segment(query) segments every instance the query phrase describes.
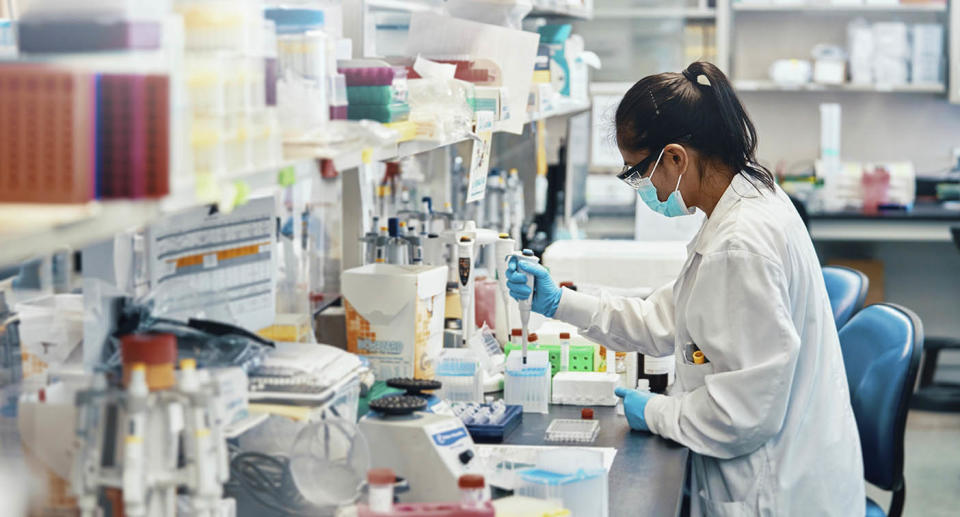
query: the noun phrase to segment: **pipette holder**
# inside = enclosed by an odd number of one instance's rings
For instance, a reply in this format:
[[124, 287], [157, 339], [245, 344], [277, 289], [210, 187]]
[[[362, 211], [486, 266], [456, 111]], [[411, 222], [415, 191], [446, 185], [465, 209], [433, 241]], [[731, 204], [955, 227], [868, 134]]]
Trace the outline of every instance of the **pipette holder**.
[[516, 353], [510, 355], [507, 359], [505, 375], [504, 400], [508, 405], [521, 405], [524, 412], [548, 413], [548, 407], [550, 400], [551, 382], [549, 356], [546, 351], [528, 351], [526, 363], [524, 365], [522, 354]]

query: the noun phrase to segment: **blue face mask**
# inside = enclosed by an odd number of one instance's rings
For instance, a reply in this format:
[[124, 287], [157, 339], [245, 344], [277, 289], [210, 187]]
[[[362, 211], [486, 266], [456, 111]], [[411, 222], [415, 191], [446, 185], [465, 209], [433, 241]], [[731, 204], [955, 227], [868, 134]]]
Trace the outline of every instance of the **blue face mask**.
[[669, 195], [667, 200], [663, 202], [659, 200], [656, 188], [652, 183], [651, 179], [663, 155], [663, 149], [657, 159], [649, 176], [642, 178], [637, 182], [636, 189], [639, 196], [651, 210], [667, 217], [675, 217], [693, 214], [695, 210], [687, 208], [678, 189], [683, 174], [680, 175], [674, 191]]

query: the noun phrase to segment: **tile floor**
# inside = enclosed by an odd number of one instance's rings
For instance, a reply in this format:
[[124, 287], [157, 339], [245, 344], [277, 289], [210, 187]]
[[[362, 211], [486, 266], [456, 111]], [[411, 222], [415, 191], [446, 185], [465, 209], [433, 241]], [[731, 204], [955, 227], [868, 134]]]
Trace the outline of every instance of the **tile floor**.
[[[905, 441], [905, 477], [908, 488], [903, 517], [955, 517], [960, 515], [960, 413], [937, 413], [912, 410], [908, 417]], [[941, 364], [937, 372], [937, 380], [960, 382], [960, 365], [951, 360], [949, 364]], [[886, 509], [889, 503], [890, 495], [868, 485], [866, 493]]]

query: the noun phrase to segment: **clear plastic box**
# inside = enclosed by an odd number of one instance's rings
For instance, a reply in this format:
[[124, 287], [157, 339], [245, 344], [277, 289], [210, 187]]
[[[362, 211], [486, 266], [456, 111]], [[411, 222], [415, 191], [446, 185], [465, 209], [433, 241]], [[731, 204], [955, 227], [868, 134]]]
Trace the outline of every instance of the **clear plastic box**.
[[620, 376], [614, 373], [565, 371], [557, 373], [553, 379], [552, 404], [603, 406], [615, 406], [617, 401], [614, 391], [619, 383]]
[[227, 137], [225, 133], [223, 120], [219, 117], [196, 117], [192, 120], [190, 135], [191, 154], [193, 161], [193, 170], [198, 173], [207, 173], [218, 175], [226, 171], [226, 158], [225, 149]]
[[542, 452], [538, 457], [536, 468], [520, 470], [519, 475], [522, 482], [515, 491], [515, 495], [528, 496], [556, 503], [570, 511], [572, 516], [608, 517], [609, 511], [608, 482], [608, 473], [603, 465], [603, 455], [600, 451], [573, 447], [562, 447]]
[[522, 357], [520, 353], [511, 354], [507, 359], [504, 384], [504, 401], [509, 405], [521, 405], [524, 412], [548, 413], [550, 398], [551, 384], [549, 354], [545, 351], [528, 351], [526, 365], [522, 361]]
[[482, 372], [479, 361], [470, 349], [451, 349], [445, 350], [438, 363], [435, 376], [437, 380], [441, 382], [442, 386], [438, 394], [441, 399], [453, 402], [483, 402], [483, 391]]
[[598, 420], [568, 419], [554, 419], [545, 432], [545, 440], [552, 442], [565, 442], [590, 443], [595, 440], [599, 432], [600, 426]]

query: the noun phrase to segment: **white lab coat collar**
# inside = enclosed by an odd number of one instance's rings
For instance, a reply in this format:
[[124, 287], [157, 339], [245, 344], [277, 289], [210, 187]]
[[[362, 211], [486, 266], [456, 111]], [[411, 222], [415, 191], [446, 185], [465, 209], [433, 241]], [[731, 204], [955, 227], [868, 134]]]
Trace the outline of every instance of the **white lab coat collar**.
[[692, 256], [693, 252], [702, 253], [706, 245], [711, 241], [711, 237], [725, 220], [730, 211], [744, 198], [762, 195], [764, 186], [757, 184], [744, 173], [740, 173], [735, 175], [715, 207], [712, 213], [706, 220], [700, 230], [687, 246], [688, 256]]

